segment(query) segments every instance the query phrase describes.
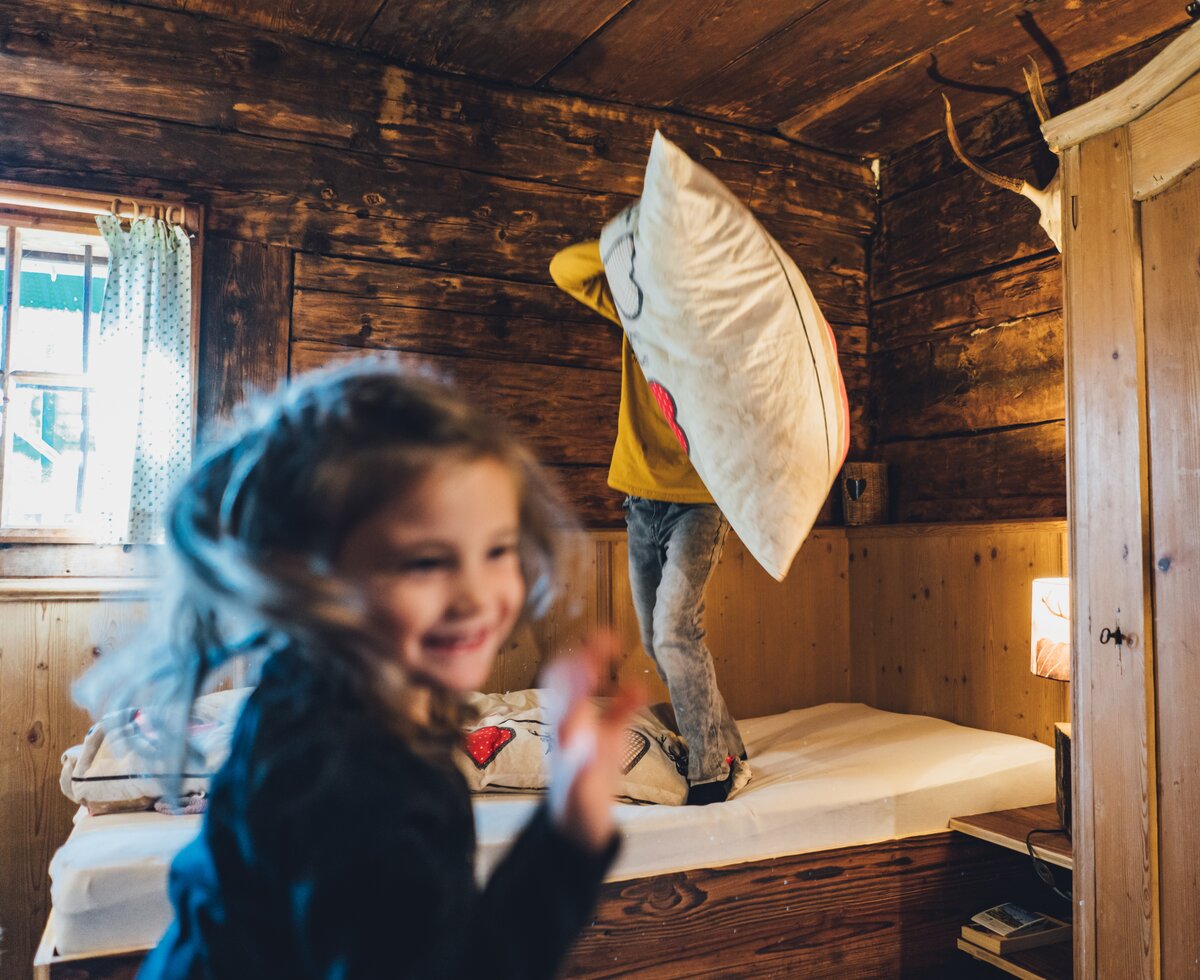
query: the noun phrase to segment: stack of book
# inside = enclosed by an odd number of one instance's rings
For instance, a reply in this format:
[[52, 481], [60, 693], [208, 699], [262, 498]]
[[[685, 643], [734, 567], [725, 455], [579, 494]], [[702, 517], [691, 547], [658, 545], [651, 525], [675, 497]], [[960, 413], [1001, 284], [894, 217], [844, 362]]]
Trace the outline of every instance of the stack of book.
[[1004, 954], [1070, 940], [1071, 936], [1071, 924], [1046, 915], [1032, 913], [1012, 903], [1006, 903], [975, 914], [969, 923], [962, 926], [962, 937], [970, 943], [997, 954]]

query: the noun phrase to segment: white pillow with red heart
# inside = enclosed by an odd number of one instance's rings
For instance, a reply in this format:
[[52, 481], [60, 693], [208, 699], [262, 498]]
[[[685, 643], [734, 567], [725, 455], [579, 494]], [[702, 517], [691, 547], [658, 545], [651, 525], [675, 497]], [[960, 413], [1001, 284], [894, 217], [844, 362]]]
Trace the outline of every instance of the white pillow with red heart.
[[[456, 760], [473, 792], [525, 792], [543, 790], [549, 785], [549, 758], [553, 733], [542, 690], [532, 689], [500, 694], [472, 694], [468, 702], [479, 718], [466, 731], [462, 748], [455, 753]], [[618, 798], [634, 803], [683, 804], [687, 795], [687, 747], [679, 735], [662, 725], [647, 709], [637, 712], [625, 732], [626, 749]]]
[[720, 181], [656, 131], [652, 143], [641, 199], [606, 224], [599, 239], [606, 276], [621, 322], [652, 393], [700, 477], [744, 544], [766, 571], [781, 581], [812, 527], [845, 458], [849, 443], [848, 405], [832, 333], [799, 269], [753, 215]]

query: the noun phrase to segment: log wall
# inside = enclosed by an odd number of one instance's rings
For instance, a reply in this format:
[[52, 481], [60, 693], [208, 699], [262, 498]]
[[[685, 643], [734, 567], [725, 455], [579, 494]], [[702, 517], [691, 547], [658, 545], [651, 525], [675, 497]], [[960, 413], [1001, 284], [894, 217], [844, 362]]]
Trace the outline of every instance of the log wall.
[[736, 126], [405, 70], [383, 59], [173, 10], [75, 0], [50, 5], [0, 0], [5, 42], [0, 53], [0, 178], [94, 189], [117, 194], [181, 192], [207, 207], [200, 406], [206, 420], [224, 411], [248, 389], [268, 386], [285, 373], [348, 351], [400, 350], [461, 379], [471, 393], [509, 418], [556, 471], [590, 527], [620, 524], [620, 497], [604, 487], [617, 407], [620, 332], [557, 292], [548, 279], [547, 263], [558, 248], [591, 235], [638, 193], [651, 136], [657, 127], [709, 167], [751, 207], [800, 265], [838, 335], [855, 415], [855, 449], [864, 452], [867, 385], [867, 243], [876, 218], [874, 180], [866, 166]]
[[[883, 161], [880, 224], [870, 259], [873, 454], [890, 464], [893, 517], [901, 521], [957, 521], [1059, 516], [1066, 514], [1062, 294], [1061, 258], [1037, 223], [1037, 208], [1020, 196], [985, 183], [958, 163], [941, 133]], [[968, 152], [990, 170], [1043, 186], [1054, 172], [1056, 160], [1044, 146], [1029, 101], [1019, 99], [976, 119], [959, 120], [959, 134]], [[1170, 39], [1165, 36], [1077, 72], [1047, 90], [1052, 113], [1085, 102], [1129, 77]]]

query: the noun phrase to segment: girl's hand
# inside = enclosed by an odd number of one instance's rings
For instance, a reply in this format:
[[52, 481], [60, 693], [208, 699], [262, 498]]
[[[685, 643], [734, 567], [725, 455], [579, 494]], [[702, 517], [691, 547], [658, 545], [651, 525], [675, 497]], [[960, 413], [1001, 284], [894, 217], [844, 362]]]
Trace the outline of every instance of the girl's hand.
[[587, 848], [598, 851], [606, 846], [616, 829], [611, 804], [619, 784], [624, 732], [634, 711], [645, 701], [640, 692], [621, 686], [603, 709], [590, 699], [597, 693], [604, 670], [620, 652], [617, 640], [611, 633], [601, 632], [588, 639], [578, 653], [558, 658], [545, 671], [544, 686], [549, 689], [557, 736], [551, 762], [551, 781], [548, 801], [551, 820], [565, 833]]

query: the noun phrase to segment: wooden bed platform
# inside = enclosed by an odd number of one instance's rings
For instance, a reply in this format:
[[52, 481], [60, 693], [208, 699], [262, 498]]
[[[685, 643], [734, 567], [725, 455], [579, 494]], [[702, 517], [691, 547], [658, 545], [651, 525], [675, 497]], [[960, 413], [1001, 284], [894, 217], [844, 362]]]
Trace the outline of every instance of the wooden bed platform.
[[[1025, 857], [947, 830], [931, 835], [783, 857], [714, 869], [691, 870], [612, 883], [604, 887], [592, 925], [581, 935], [563, 972], [563, 977], [727, 978], [798, 977], [920, 977], [969, 974], [973, 967], [955, 945], [961, 924], [973, 913], [1001, 901], [1032, 900], [1038, 886]], [[145, 951], [123, 951], [100, 956], [59, 957], [54, 954], [52, 915], [35, 962], [35, 980], [133, 980]]]

